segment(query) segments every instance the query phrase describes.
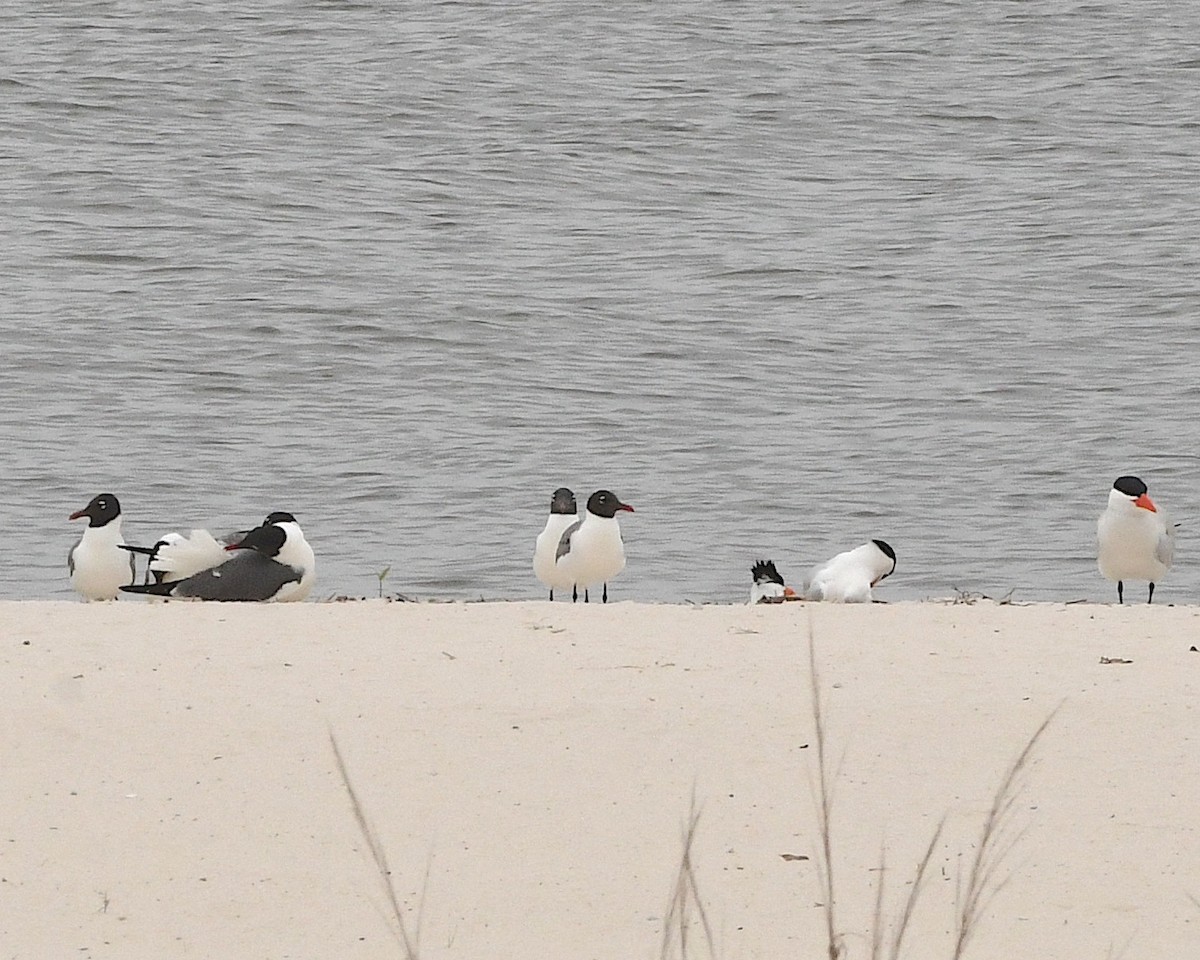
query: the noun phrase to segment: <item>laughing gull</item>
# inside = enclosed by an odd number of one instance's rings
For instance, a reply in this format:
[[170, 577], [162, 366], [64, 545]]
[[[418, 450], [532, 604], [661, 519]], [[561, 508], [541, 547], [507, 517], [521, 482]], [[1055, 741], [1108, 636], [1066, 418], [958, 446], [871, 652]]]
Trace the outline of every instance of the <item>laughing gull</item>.
[[86, 507], [70, 515], [69, 520], [88, 518], [89, 522], [79, 542], [69, 552], [67, 561], [72, 587], [88, 601], [111, 600], [116, 599], [119, 588], [134, 582], [136, 575], [136, 564], [133, 556], [121, 550], [120, 545], [124, 543], [121, 533], [121, 510], [117, 498], [108, 492], [93, 497]]
[[623, 503], [610, 491], [600, 490], [590, 495], [584, 519], [574, 523], [563, 532], [556, 551], [556, 569], [566, 581], [573, 584], [573, 603], [577, 598], [578, 586], [585, 588], [585, 603], [588, 602], [588, 588], [597, 583], [604, 584], [602, 601], [607, 603], [607, 581], [619, 574], [625, 565], [624, 549], [616, 514], [621, 511], [634, 512], [634, 507]]
[[1162, 508], [1150, 498], [1146, 484], [1136, 476], [1123, 476], [1116, 479], [1109, 493], [1107, 506], [1098, 521], [1098, 566], [1102, 575], [1117, 583], [1118, 601], [1123, 604], [1124, 580], [1143, 580], [1149, 583], [1148, 602], [1152, 602], [1156, 584], [1166, 575], [1173, 561], [1175, 530]]
[[804, 585], [803, 596], [809, 600], [855, 603], [873, 601], [872, 588], [894, 571], [896, 564], [896, 553], [885, 541], [874, 539], [863, 545], [839, 554], [811, 572]]
[[767, 560], [759, 560], [753, 564], [751, 570], [753, 581], [750, 593], [749, 604], [776, 603], [799, 599], [793, 589], [786, 586], [773, 561]]
[[[146, 583], [152, 576], [155, 583], [181, 581], [229, 561], [236, 555], [227, 549], [230, 544], [239, 543], [251, 532], [247, 529], [228, 534], [219, 539], [203, 529], [193, 529], [187, 537], [176, 532], [166, 533], [151, 547], [123, 545], [122, 549], [150, 556]], [[262, 524], [289, 523], [295, 525], [294, 540], [299, 564], [307, 571], [307, 577], [296, 589], [277, 599], [281, 601], [305, 599], [308, 595], [315, 577], [315, 561], [311, 548], [291, 513], [273, 511]]]
[[264, 525], [278, 526], [286, 532], [286, 549], [280, 552], [276, 559], [301, 570], [301, 578], [294, 588], [285, 589], [274, 599], [278, 602], [289, 602], [302, 601], [309, 596], [316, 579], [315, 554], [293, 514], [283, 511], [276, 511], [269, 514], [264, 521]]
[[563, 533], [577, 521], [577, 506], [575, 496], [570, 489], [564, 487], [556, 490], [552, 496], [549, 515], [545, 527], [536, 539], [533, 561], [533, 569], [537, 578], [550, 590], [549, 599], [553, 601], [555, 588], [564, 589], [574, 586], [574, 580], [556, 567], [556, 552]]
[[311, 548], [291, 513], [278, 512], [270, 514], [266, 522], [224, 548], [235, 554], [221, 565], [200, 572], [180, 581], [122, 587], [125, 592], [192, 599], [223, 601], [270, 601], [283, 602], [305, 599], [315, 579], [315, 559]]

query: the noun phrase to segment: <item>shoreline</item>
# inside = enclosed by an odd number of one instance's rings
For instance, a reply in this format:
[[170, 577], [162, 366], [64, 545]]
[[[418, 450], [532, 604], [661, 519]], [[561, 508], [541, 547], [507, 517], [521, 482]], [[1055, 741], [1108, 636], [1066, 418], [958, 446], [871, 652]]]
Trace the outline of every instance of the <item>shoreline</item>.
[[0, 849], [5, 942], [11, 955], [154, 958], [165, 956], [402, 957], [389, 923], [387, 902], [329, 746], [334, 733], [365, 814], [386, 850], [402, 906], [414, 919], [423, 896], [422, 956], [578, 958], [657, 955], [693, 793], [701, 814], [690, 858], [721, 956], [824, 956], [811, 780], [816, 764], [808, 662], [811, 617], [830, 755], [837, 762], [832, 823], [838, 920], [852, 958], [866, 955], [881, 849], [886, 849], [885, 917], [898, 912], [916, 861], [940, 819], [947, 823], [907, 948], [920, 956], [945, 957], [957, 876], [1007, 766], [1042, 721], [1054, 715], [1019, 782], [1006, 876], [971, 944], [970, 957], [1103, 957], [1129, 943], [1130, 955], [1186, 955], [1200, 924], [1200, 866], [1195, 855], [1200, 776], [1194, 765], [1200, 661], [1200, 606], [912, 601], [873, 605], [789, 604], [778, 606], [369, 600], [291, 605], [0, 601], [7, 776], [0, 790], [13, 821]]

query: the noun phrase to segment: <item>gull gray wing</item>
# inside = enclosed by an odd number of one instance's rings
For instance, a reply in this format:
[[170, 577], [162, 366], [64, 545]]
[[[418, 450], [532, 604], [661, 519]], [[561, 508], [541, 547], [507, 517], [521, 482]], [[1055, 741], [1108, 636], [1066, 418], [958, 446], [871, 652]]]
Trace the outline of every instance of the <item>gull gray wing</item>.
[[561, 536], [556, 549], [556, 561], [567, 555], [570, 551], [571, 547], [571, 538], [574, 532], [580, 528], [583, 522], [582, 520], [576, 520], [573, 524], [566, 529]]
[[293, 567], [265, 557], [253, 550], [246, 550], [240, 552], [224, 564], [201, 572], [177, 583], [171, 592], [173, 596], [215, 601], [262, 601], [272, 599], [286, 583], [300, 581], [302, 574]]
[[67, 560], [69, 575], [73, 575], [75, 567], [74, 555], [78, 546], [78, 543], [69, 549]]

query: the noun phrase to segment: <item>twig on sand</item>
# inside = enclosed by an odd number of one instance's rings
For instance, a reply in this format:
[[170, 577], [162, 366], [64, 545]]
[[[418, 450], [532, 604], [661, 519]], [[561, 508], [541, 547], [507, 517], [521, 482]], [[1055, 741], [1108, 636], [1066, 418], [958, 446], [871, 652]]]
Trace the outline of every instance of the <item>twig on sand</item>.
[[1115, 945], [1110, 944], [1109, 950], [1106, 956], [1106, 960], [1121, 960], [1126, 954], [1133, 939], [1132, 933], [1124, 942], [1119, 950], [1116, 950]]
[[[420, 909], [418, 913], [416, 936], [410, 937], [403, 912], [396, 893], [386, 852], [375, 831], [368, 821], [364, 809], [353, 785], [335, 736], [330, 729], [329, 737], [338, 770], [351, 802], [351, 806], [357, 823], [371, 854], [398, 930], [393, 932], [404, 951], [405, 960], [419, 960]], [[428, 883], [428, 866], [425, 877]]]
[[698, 891], [691, 852], [700, 816], [693, 791], [688, 820], [684, 829], [681, 859], [669, 907], [665, 915], [660, 960], [670, 960], [674, 956], [673, 947], [678, 946], [678, 960], [688, 960], [689, 950], [691, 921], [690, 910], [694, 907], [703, 932], [709, 957], [714, 959], [716, 955], [711, 925]]

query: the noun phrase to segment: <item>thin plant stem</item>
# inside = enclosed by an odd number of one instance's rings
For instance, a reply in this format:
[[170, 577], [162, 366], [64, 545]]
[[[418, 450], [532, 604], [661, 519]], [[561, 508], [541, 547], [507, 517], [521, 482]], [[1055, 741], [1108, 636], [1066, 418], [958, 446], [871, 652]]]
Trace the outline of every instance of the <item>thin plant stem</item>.
[[957, 919], [957, 934], [952, 960], [961, 960], [989, 903], [1007, 884], [1009, 878], [997, 881], [996, 874], [1018, 838], [1007, 838], [1006, 829], [1018, 792], [1018, 778], [1027, 766], [1037, 743], [1057, 712], [1057, 708], [1042, 722], [1010, 765], [993, 798], [992, 804], [982, 826], [975, 854], [970, 865], [964, 894], [960, 901]]
[[810, 610], [809, 615], [809, 651], [811, 695], [818, 763], [817, 784], [815, 802], [820, 838], [821, 854], [818, 860], [818, 873], [823, 889], [823, 911], [826, 925], [828, 960], [839, 960], [842, 952], [837, 931], [834, 891], [835, 887], [832, 858], [833, 842], [831, 824], [833, 798], [827, 759], [826, 729], [822, 708], [819, 673], [816, 662], [814, 634]]
[[[330, 729], [329, 737], [338, 770], [351, 802], [351, 806], [357, 823], [370, 852], [399, 932], [398, 941], [404, 949], [405, 960], [418, 960], [419, 928], [416, 940], [409, 936], [403, 911], [399, 903], [385, 849], [367, 819], [364, 808], [353, 785], [335, 736]], [[425, 882], [428, 883], [428, 865]]]
[[686, 960], [689, 954], [689, 943], [691, 922], [690, 909], [694, 907], [702, 929], [710, 958], [716, 957], [715, 942], [709, 918], [700, 897], [691, 853], [700, 817], [693, 791], [689, 817], [683, 834], [683, 849], [670, 904], [664, 919], [663, 937], [660, 954], [661, 960], [670, 960], [672, 944], [678, 939], [680, 960]]
[[932, 861], [933, 855], [944, 829], [946, 821], [944, 816], [935, 829], [924, 853], [918, 863], [910, 889], [902, 912], [895, 928], [889, 956], [889, 960], [899, 960], [905, 935], [909, 928], [912, 917], [925, 885], [929, 865]]
[[871, 941], [870, 960], [883, 960], [882, 950], [884, 927], [883, 913], [884, 891], [887, 873], [886, 854], [886, 842], [881, 839], [879, 862], [877, 873], [876, 893], [873, 914], [873, 922], [871, 934]]

